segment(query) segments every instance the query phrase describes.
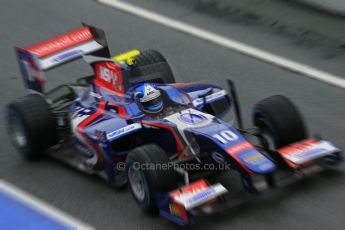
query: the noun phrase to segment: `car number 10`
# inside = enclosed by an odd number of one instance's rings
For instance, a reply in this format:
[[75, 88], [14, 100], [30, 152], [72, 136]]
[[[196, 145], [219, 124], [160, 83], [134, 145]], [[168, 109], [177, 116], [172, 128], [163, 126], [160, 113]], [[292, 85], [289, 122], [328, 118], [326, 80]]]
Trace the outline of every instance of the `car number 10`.
[[238, 139], [238, 135], [233, 132], [229, 130], [225, 130], [223, 131], [222, 131], [218, 134], [213, 135], [213, 137], [217, 139], [217, 140], [223, 144], [225, 144], [230, 141], [233, 141]]

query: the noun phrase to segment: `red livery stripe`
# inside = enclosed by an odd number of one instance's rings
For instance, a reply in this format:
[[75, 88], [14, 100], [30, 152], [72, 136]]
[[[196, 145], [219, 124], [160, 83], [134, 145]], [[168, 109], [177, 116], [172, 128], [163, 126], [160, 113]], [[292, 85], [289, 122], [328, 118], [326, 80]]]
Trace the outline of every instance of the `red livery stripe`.
[[118, 115], [123, 118], [129, 118], [129, 116], [126, 111], [125, 107], [115, 104], [109, 102], [108, 105], [109, 106], [111, 107], [112, 106], [116, 108], [118, 112]]
[[170, 131], [173, 135], [176, 142], [177, 150], [179, 154], [179, 157], [181, 157], [183, 153], [184, 149], [184, 147], [181, 141], [179, 136], [178, 135], [175, 131], [174, 128], [163, 124], [160, 124], [152, 122], [146, 121], [142, 121], [143, 124], [146, 124], [154, 127], [158, 127], [166, 129]]
[[189, 185], [182, 187], [182, 188], [172, 192], [170, 194], [173, 199], [177, 198], [185, 194], [192, 193], [205, 189], [207, 189], [209, 186], [205, 180], [203, 179], [200, 180], [195, 182]]
[[232, 156], [238, 154], [236, 153], [242, 152], [246, 150], [251, 149], [253, 148], [252, 144], [248, 143], [250, 142], [245, 141], [243, 142], [242, 142], [238, 144], [228, 148], [227, 150], [227, 154], [228, 153]]
[[172, 197], [172, 201], [173, 203], [180, 212], [181, 216], [181, 217], [186, 224], [188, 224], [189, 220], [188, 221], [188, 216], [185, 209], [183, 205], [176, 202], [176, 198], [186, 194], [191, 194], [201, 190], [206, 189], [210, 186], [208, 184], [204, 179], [200, 179], [202, 180], [197, 181], [178, 190], [171, 192], [170, 195]]
[[279, 149], [278, 152], [279, 153], [282, 155], [285, 161], [290, 167], [294, 168], [298, 168], [300, 166], [296, 164], [295, 164], [283, 156], [287, 155], [286, 156], [297, 152], [306, 148], [318, 142], [314, 139], [305, 139], [307, 140], [290, 145], [287, 146]]
[[100, 161], [104, 161], [104, 157], [101, 152], [98, 146], [85, 135], [84, 128], [98, 117], [103, 114], [105, 108], [105, 104], [106, 105], [104, 101], [101, 101], [99, 104], [97, 111], [93, 114], [91, 115], [83, 121], [78, 125], [78, 130], [79, 132], [84, 138], [88, 143], [88, 144], [92, 146], [96, 152]]
[[278, 152], [284, 155], [288, 155], [299, 151], [304, 149], [316, 143], [317, 143], [317, 141], [313, 139], [308, 139], [301, 142], [284, 147], [278, 150]]

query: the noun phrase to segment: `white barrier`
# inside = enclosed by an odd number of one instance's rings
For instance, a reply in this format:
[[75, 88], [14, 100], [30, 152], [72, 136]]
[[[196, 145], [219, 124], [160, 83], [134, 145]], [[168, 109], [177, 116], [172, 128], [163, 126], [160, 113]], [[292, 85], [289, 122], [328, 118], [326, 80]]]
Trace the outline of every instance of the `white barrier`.
[[[340, 15], [345, 16], [345, 0], [295, 0], [295, 1], [303, 3], [313, 7], [333, 13]], [[200, 3], [212, 3], [217, 4], [218, 7], [237, 6], [239, 5], [243, 7], [244, 6], [248, 6], [249, 8], [254, 7], [257, 5], [259, 5], [271, 2], [279, 3], [279, 1], [273, 0], [196, 0]]]
[[345, 0], [299, 0], [310, 4], [311, 4], [319, 8], [327, 10], [338, 14], [345, 15]]

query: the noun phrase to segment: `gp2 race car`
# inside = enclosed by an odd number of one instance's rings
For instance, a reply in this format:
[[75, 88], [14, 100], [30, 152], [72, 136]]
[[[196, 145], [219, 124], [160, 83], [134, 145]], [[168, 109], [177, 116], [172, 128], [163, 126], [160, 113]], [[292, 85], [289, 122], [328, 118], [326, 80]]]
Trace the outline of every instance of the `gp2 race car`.
[[[12, 142], [25, 157], [31, 160], [39, 159], [45, 154], [67, 163], [87, 173], [100, 176], [114, 186], [119, 187], [129, 184], [133, 197], [143, 211], [156, 213], [180, 225], [190, 225], [198, 215], [211, 213], [229, 204], [227, 197], [231, 192], [231, 181], [221, 181], [219, 175], [237, 172], [244, 187], [248, 192], [255, 194], [281, 186], [322, 169], [336, 165], [342, 161], [341, 149], [331, 142], [318, 137], [310, 138], [303, 120], [295, 105], [286, 96], [276, 95], [257, 102], [253, 110], [253, 128], [243, 128], [239, 103], [233, 82], [228, 80], [229, 92], [223, 88], [205, 81], [186, 83], [177, 83], [166, 59], [158, 52], [154, 50], [139, 51], [135, 49], [111, 58], [104, 32], [100, 28], [84, 24], [80, 28], [26, 48], [15, 48], [20, 68], [28, 94], [9, 104], [6, 110], [8, 129]], [[45, 89], [45, 71], [82, 57], [93, 69], [95, 74], [79, 78], [76, 83], [61, 85], [49, 91]], [[133, 95], [136, 85], [145, 83], [154, 83], [162, 93], [165, 109], [157, 116], [153, 117], [143, 112]], [[225, 117], [233, 113], [232, 122], [225, 121]]]

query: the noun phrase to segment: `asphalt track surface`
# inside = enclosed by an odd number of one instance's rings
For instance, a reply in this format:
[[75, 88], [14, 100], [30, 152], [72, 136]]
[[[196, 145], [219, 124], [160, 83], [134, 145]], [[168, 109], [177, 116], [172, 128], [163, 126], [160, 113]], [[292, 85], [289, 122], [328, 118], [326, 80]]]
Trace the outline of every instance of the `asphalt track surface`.
[[[236, 83], [240, 96], [246, 124], [250, 124], [250, 113], [253, 106], [259, 99], [275, 94], [284, 94], [293, 99], [303, 112], [310, 128], [311, 133], [322, 133], [324, 137], [334, 140], [341, 146], [345, 146], [345, 109], [345, 90], [301, 76], [209, 43], [107, 7], [90, 0], [66, 0], [52, 1], [36, 0], [24, 1], [2, 0], [0, 11], [0, 47], [1, 91], [0, 112], [1, 120], [4, 121], [4, 107], [10, 101], [25, 93], [13, 50], [14, 44], [25, 46], [79, 26], [82, 21], [103, 28], [106, 32], [110, 48], [113, 54], [134, 48], [141, 49], [153, 48], [161, 51], [169, 60], [177, 79], [181, 81], [211, 79], [224, 86], [226, 77], [231, 77]], [[137, 207], [127, 189], [119, 191], [108, 186], [101, 180], [89, 177], [49, 159], [31, 163], [24, 161], [11, 145], [5, 131], [5, 124], [1, 121], [0, 126], [1, 145], [0, 152], [0, 177], [29, 192], [56, 207], [100, 229], [173, 229], [178, 227], [160, 218], [143, 214]], [[322, 173], [295, 185], [276, 191], [268, 196], [259, 197], [254, 201], [245, 203], [235, 209], [205, 218], [192, 228], [199, 229], [344, 229], [345, 223], [345, 173]], [[90, 68], [81, 61], [53, 71], [48, 75], [48, 82], [52, 86], [65, 82], [71, 82], [79, 76], [90, 73]]]

